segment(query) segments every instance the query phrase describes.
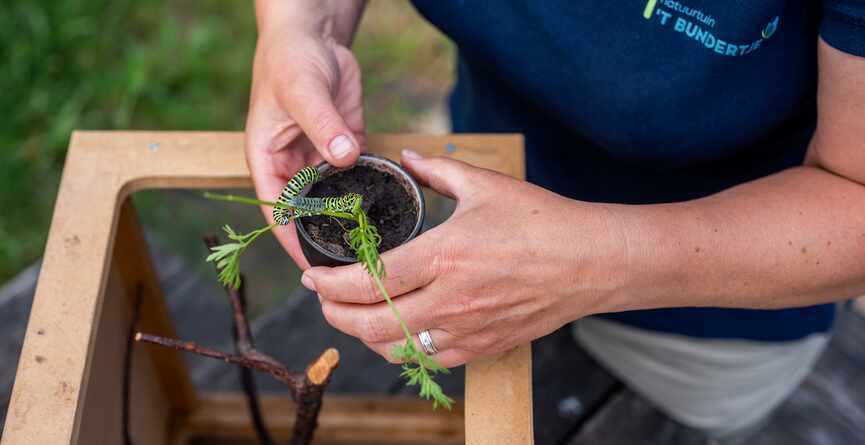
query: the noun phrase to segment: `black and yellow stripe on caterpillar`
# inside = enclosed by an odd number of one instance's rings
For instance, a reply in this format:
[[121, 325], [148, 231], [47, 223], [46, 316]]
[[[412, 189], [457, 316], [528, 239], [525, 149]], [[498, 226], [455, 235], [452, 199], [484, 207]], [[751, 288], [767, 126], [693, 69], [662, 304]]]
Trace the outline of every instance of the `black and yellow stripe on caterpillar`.
[[[277, 202], [290, 206], [294, 206], [292, 202], [305, 187], [319, 180], [320, 175], [317, 169], [311, 166], [307, 166], [298, 171], [287, 183], [278, 197]], [[287, 225], [291, 220], [292, 214], [290, 209], [278, 207], [273, 207], [273, 215], [275, 223], [281, 225]]]
[[305, 167], [293, 176], [282, 190], [277, 202], [290, 206], [294, 209], [274, 207], [273, 212], [274, 221], [280, 225], [286, 225], [294, 218], [317, 215], [325, 211], [336, 212], [352, 212], [361, 202], [361, 195], [354, 193], [348, 193], [339, 197], [314, 198], [297, 196], [304, 188], [320, 179], [319, 171], [312, 167]]
[[295, 218], [300, 217], [318, 215], [326, 211], [333, 212], [352, 212], [356, 206], [359, 206], [362, 198], [359, 194], [353, 193], [348, 193], [339, 197], [327, 197], [323, 198], [297, 197], [292, 198], [290, 205], [294, 208], [293, 215]]
[[356, 193], [348, 193], [339, 197], [329, 197], [323, 198], [325, 209], [334, 212], [352, 212], [355, 208], [355, 207], [360, 205], [362, 197]]

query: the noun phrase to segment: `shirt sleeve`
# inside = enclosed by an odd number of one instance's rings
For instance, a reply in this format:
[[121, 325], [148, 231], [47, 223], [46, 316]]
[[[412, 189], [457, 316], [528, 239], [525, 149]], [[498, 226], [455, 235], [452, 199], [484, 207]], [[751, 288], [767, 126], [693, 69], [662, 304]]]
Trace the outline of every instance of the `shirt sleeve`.
[[823, 0], [823, 17], [820, 28], [820, 35], [828, 44], [839, 50], [858, 56], [865, 57], [865, 0]]

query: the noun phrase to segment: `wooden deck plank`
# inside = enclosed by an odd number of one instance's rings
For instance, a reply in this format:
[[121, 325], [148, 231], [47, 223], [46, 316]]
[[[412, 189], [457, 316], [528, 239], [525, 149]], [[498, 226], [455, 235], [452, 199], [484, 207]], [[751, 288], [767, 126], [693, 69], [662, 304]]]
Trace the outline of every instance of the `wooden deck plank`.
[[616, 445], [649, 444], [656, 445], [705, 445], [706, 439], [702, 433], [672, 420], [643, 398], [629, 389], [625, 389], [620, 392], [593, 417], [587, 422], [582, 430], [569, 444], [574, 445], [593, 445], [597, 444]]
[[865, 295], [854, 300], [853, 305], [854, 309], [864, 316], [865, 316]]
[[[779, 407], [765, 428], [754, 435], [747, 443], [753, 445], [851, 445], [865, 443], [865, 372], [865, 347], [865, 317], [847, 306], [839, 311], [834, 335], [812, 372], [792, 396]], [[614, 444], [690, 444], [695, 442], [702, 434], [670, 419], [632, 391], [625, 390], [600, 410], [571, 441], [569, 445], [580, 445], [597, 443]]]
[[2, 436], [2, 429], [4, 424], [23, 340], [39, 273], [40, 263], [36, 263], [24, 270], [0, 289], [0, 364], [0, 418], [0, 436]]
[[616, 391], [621, 388], [620, 383], [576, 343], [571, 334], [571, 329], [567, 326], [549, 335], [537, 340], [532, 344], [533, 356], [533, 404], [535, 423], [535, 443], [539, 445], [561, 443], [566, 440]]
[[847, 307], [839, 311], [835, 329], [835, 334], [812, 372], [792, 396], [780, 407], [767, 427], [754, 438], [753, 443], [757, 445], [807, 444], [812, 445], [860, 444], [865, 442], [865, 354], [865, 317]]
[[[322, 316], [318, 300], [314, 293], [303, 288], [297, 288], [282, 304], [253, 322], [252, 327], [257, 346], [264, 352], [279, 360], [292, 369], [304, 369], [310, 360], [329, 347], [336, 347], [340, 352], [342, 366], [334, 372], [327, 393], [401, 393], [400, 367], [390, 364], [355, 338], [344, 334], [329, 326]], [[236, 367], [212, 360], [196, 378], [208, 389], [219, 390], [239, 390]], [[464, 371], [460, 368], [438, 380], [450, 394], [461, 396], [463, 392]], [[257, 375], [256, 380], [263, 391], [284, 391], [284, 385], [265, 375]], [[413, 388], [406, 392], [415, 392]]]

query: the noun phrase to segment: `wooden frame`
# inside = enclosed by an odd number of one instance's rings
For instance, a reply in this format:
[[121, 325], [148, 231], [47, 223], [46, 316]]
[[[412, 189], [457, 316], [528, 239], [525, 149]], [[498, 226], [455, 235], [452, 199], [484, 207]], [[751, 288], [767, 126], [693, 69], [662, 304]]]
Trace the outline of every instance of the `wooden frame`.
[[[2, 445], [38, 444], [43, 445], [120, 443], [120, 389], [131, 303], [139, 294], [142, 299], [139, 329], [171, 337], [173, 331], [129, 194], [146, 188], [220, 188], [252, 186], [242, 150], [243, 134], [222, 132], [77, 132], [72, 135], [41, 271], [8, 412]], [[236, 395], [197, 395], [178, 352], [163, 348], [135, 348], [134, 377], [131, 386], [133, 405], [130, 424], [133, 435], [143, 444], [181, 443], [190, 430], [215, 423], [221, 428], [243, 429], [243, 420], [226, 414], [240, 398]], [[531, 355], [527, 345], [492, 359], [475, 362], [467, 367], [464, 411], [466, 444], [524, 444], [532, 442]], [[447, 155], [520, 178], [524, 176], [523, 140], [520, 135], [369, 135], [367, 144], [373, 152], [396, 159], [400, 149], [409, 147], [426, 155]], [[410, 401], [389, 401], [381, 398], [357, 400], [336, 396], [329, 398], [322, 413], [320, 435], [338, 441], [347, 426], [337, 420], [352, 406], [361, 406], [390, 416], [409, 415], [424, 421]], [[458, 411], [427, 424], [431, 436], [446, 441], [462, 435], [452, 429]], [[390, 443], [409, 439], [389, 430]], [[285, 405], [279, 399], [264, 398], [263, 404]]]

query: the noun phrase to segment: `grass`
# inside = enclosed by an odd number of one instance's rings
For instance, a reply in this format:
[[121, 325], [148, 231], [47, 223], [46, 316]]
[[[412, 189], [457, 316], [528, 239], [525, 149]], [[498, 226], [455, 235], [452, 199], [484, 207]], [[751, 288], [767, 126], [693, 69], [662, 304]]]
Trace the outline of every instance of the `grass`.
[[[253, 11], [249, 2], [185, 2], [178, 0], [33, 0], [0, 5], [0, 108], [6, 112], [0, 123], [0, 257], [0, 284], [41, 256], [70, 133], [74, 129], [229, 130], [242, 130], [245, 119], [252, 57], [256, 37]], [[428, 25], [423, 24], [407, 2], [371, 1], [354, 47], [363, 68], [368, 131], [411, 131], [418, 115], [439, 104], [450, 85], [453, 47]], [[189, 196], [149, 192], [137, 199], [143, 218], [164, 242], [189, 245], [178, 249], [191, 255], [196, 244], [202, 209], [194, 206], [178, 213], [169, 211]]]

